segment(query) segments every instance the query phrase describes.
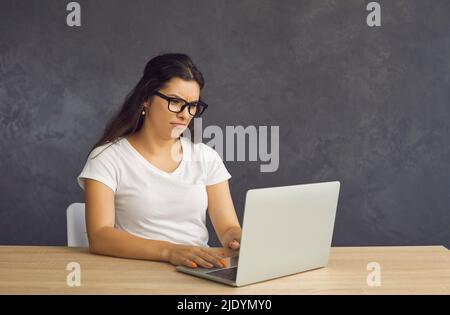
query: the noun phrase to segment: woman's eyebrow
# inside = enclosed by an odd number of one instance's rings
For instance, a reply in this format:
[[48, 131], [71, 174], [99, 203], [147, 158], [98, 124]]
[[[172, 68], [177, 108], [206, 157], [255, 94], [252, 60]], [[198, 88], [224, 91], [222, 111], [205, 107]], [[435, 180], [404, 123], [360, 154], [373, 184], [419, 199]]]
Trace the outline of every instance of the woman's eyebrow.
[[[184, 98], [179, 95], [172, 93], [167, 95], [170, 96], [174, 96], [179, 98], [186, 102], [187, 102]], [[192, 101], [194, 102], [198, 102], [198, 100], [196, 101]]]
[[175, 96], [180, 98], [184, 98], [179, 95], [175, 93], [171, 93], [166, 95], [171, 96]]

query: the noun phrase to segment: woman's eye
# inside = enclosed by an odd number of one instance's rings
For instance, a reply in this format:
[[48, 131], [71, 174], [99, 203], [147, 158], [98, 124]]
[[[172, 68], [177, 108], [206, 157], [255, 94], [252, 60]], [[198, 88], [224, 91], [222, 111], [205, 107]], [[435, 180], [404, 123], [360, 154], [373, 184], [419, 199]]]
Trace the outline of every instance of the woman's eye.
[[181, 100], [177, 99], [172, 99], [171, 102], [172, 104], [177, 105], [181, 104], [183, 102]]

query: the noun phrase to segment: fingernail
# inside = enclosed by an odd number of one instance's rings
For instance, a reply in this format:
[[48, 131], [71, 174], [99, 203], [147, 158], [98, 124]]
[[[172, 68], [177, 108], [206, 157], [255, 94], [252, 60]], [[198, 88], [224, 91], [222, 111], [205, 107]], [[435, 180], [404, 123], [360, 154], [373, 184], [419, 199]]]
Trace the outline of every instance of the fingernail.
[[196, 263], [194, 262], [191, 263], [191, 264], [193, 268], [197, 268], [198, 267]]
[[225, 259], [221, 259], [220, 262], [224, 268], [225, 266], [226, 268], [226, 263]]

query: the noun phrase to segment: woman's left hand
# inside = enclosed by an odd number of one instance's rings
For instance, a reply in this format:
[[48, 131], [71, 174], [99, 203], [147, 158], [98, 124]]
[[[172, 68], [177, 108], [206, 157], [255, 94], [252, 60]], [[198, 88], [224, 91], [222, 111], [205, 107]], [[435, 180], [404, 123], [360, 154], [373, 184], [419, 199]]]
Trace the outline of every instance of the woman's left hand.
[[233, 250], [238, 250], [240, 247], [241, 237], [242, 231], [240, 227], [235, 227], [228, 229], [224, 234], [222, 240], [223, 238], [223, 246], [227, 248], [229, 248]]

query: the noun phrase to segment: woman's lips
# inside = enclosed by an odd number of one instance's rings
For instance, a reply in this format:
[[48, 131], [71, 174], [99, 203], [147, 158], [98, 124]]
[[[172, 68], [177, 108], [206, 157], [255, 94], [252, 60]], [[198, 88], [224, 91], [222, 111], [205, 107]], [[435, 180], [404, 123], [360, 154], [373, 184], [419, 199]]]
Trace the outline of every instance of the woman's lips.
[[186, 125], [177, 123], [169, 123], [174, 127], [182, 128], [186, 127]]

